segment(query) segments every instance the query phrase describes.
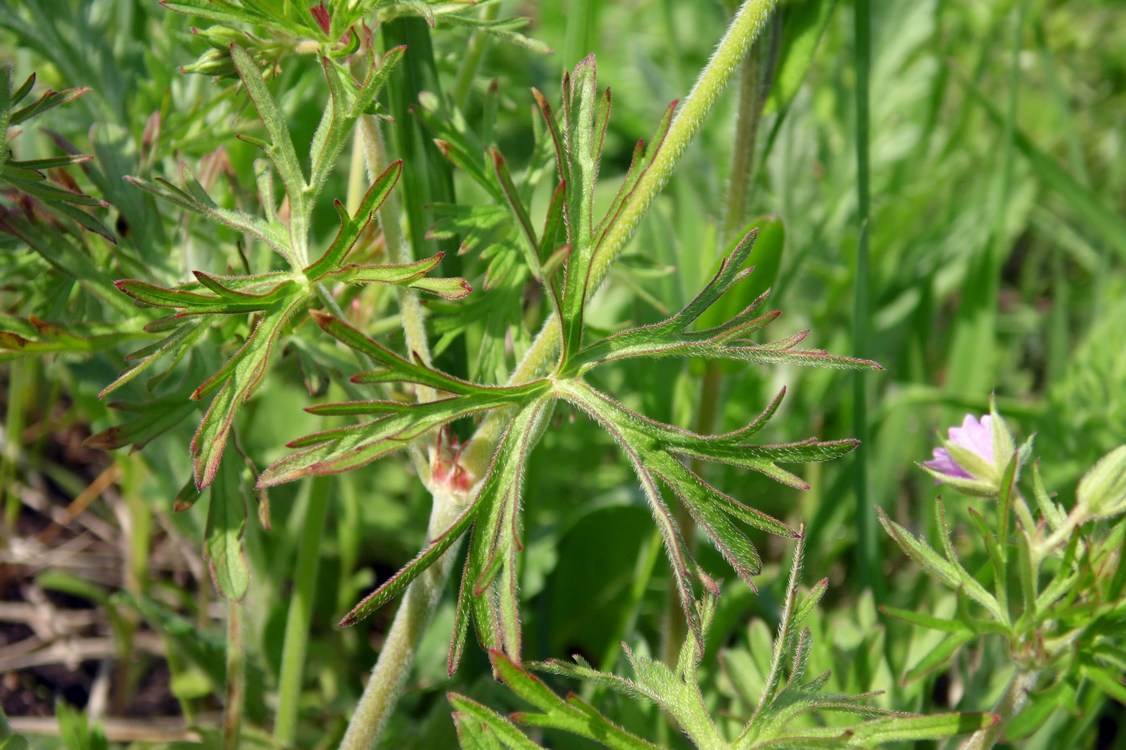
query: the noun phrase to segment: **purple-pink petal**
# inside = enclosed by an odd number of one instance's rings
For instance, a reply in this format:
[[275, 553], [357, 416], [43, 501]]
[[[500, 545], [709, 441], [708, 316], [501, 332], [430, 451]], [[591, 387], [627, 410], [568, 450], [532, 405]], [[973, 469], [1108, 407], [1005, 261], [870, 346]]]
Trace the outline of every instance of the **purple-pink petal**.
[[970, 414], [964, 418], [961, 428], [953, 427], [948, 430], [949, 440], [953, 444], [972, 452], [989, 463], [994, 462], [991, 415], [981, 416], [980, 421]]
[[[929, 461], [924, 462], [923, 466], [931, 469], [938, 473], [951, 477], [962, 478], [972, 478], [970, 474], [963, 469], [949, 454], [944, 448], [935, 448], [933, 451], [933, 459]], [[936, 484], [941, 481], [936, 479]]]

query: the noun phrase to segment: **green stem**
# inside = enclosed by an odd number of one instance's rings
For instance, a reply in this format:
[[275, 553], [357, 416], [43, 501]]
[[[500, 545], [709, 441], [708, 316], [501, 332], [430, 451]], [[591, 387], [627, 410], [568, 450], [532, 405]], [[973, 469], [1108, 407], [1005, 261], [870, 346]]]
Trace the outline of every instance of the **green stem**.
[[975, 732], [960, 746], [960, 750], [987, 750], [993, 747], [1001, 737], [1008, 722], [1018, 714], [1026, 704], [1031, 691], [1035, 688], [1040, 675], [1038, 671], [1026, 671], [1019, 668], [992, 710], [999, 718], [998, 722], [992, 726]]
[[308, 504], [305, 510], [300, 543], [295, 562], [294, 589], [288, 609], [279, 682], [274, 738], [280, 745], [293, 748], [296, 738], [300, 697], [310, 628], [312, 620], [312, 606], [316, 595], [319, 560], [319, 548], [322, 542], [329, 501], [329, 481], [327, 477], [315, 477], [308, 485]]
[[[409, 586], [384, 642], [383, 648], [340, 746], [340, 750], [366, 750], [373, 747], [402, 691], [420, 641], [425, 633], [457, 557], [460, 544], [456, 544]], [[438, 487], [432, 487], [433, 503], [428, 531], [428, 541], [446, 531], [463, 509], [468, 497], [460, 493], [453, 493]]]
[[[741, 61], [764, 27], [779, 0], [746, 0], [740, 8], [712, 57], [699, 75], [693, 88], [674, 118], [663, 145], [627, 200], [618, 219], [609, 230], [591, 262], [591, 289], [596, 290], [605, 278], [612, 264], [625, 248], [641, 220], [675, 169], [688, 146], [699, 131], [718, 97], [739, 67]], [[528, 382], [554, 364], [561, 341], [561, 331], [557, 317], [553, 314], [548, 318], [510, 379], [510, 384]], [[496, 410], [483, 422], [463, 455], [463, 465], [477, 467], [487, 466], [508, 417], [504, 410]]]
[[227, 655], [226, 668], [226, 692], [223, 721], [223, 750], [238, 750], [240, 742], [241, 725], [244, 707], [245, 685], [245, 673], [244, 646], [242, 634], [242, 603], [230, 601], [228, 607]]
[[[341, 750], [364, 750], [374, 746], [402, 691], [420, 641], [428, 627], [457, 557], [459, 544], [455, 546], [409, 586], [385, 640], [382, 650], [340, 745]], [[430, 353], [421, 305], [414, 291], [401, 288], [399, 298], [401, 319], [407, 345], [426, 364], [430, 364]], [[432, 505], [427, 538], [432, 539], [445, 532], [464, 508], [468, 498], [464, 493], [454, 493], [443, 487], [431, 486]], [[397, 199], [393, 191], [379, 211], [379, 215], [389, 256], [393, 263], [410, 262], [412, 254], [399, 229], [398, 220], [400, 213]], [[364, 152], [369, 172], [374, 176], [386, 168], [386, 152], [381, 132], [373, 117], [364, 117], [361, 122]], [[420, 475], [428, 481], [429, 472], [419, 451], [412, 453]], [[433, 389], [420, 387], [417, 392], [418, 401], [432, 401], [437, 396]]]

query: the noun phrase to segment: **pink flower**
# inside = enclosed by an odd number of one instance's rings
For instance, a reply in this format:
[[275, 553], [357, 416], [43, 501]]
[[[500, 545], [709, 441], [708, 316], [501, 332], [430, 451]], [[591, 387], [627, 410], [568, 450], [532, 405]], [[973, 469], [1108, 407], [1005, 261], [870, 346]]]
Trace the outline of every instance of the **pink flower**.
[[934, 449], [932, 459], [921, 464], [922, 468], [934, 477], [937, 483], [945, 484], [965, 494], [985, 498], [997, 498], [1001, 492], [1003, 479], [1009, 470], [1011, 462], [1017, 460], [1010, 479], [1014, 482], [1024, 458], [1017, 454], [1012, 435], [992, 403], [990, 413], [979, 418], [971, 414], [965, 417], [960, 427], [951, 427], [941, 447]]
[[[964, 419], [961, 427], [949, 427], [947, 443], [969, 451], [990, 465], [994, 464], [992, 420], [989, 414], [978, 419], [971, 415], [967, 415]], [[954, 478], [973, 479], [982, 477], [976, 477], [953, 458], [947, 447], [933, 449], [933, 459], [922, 464], [936, 474]], [[936, 484], [943, 480], [936, 475]]]

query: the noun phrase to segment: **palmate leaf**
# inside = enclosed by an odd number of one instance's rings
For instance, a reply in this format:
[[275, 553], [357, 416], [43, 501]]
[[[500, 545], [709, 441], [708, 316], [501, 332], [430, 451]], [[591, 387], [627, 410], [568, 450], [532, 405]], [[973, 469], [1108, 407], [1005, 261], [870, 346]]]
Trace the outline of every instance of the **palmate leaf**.
[[[61, 91], [48, 90], [37, 99], [22, 107], [17, 107], [30, 93], [37, 77], [33, 73], [20, 86], [12, 89], [12, 67], [4, 64], [0, 69], [0, 229], [23, 239], [27, 230], [20, 231], [16, 225], [28, 222], [18, 213], [29, 212], [32, 205], [43, 209], [57, 217], [70, 219], [86, 230], [98, 235], [111, 243], [116, 243], [116, 236], [88, 209], [108, 207], [108, 202], [83, 193], [70, 175], [65, 172], [66, 167], [88, 161], [93, 157], [81, 154], [71, 154], [34, 160], [17, 160], [6, 144], [20, 133], [17, 126], [52, 108], [68, 103], [86, 94], [89, 88], [74, 88]], [[49, 180], [44, 170], [59, 170], [59, 180]], [[19, 212], [7, 210], [9, 203], [25, 203]]]
[[834, 367], [848, 369], [882, 369], [878, 363], [868, 360], [832, 355], [820, 350], [794, 349], [808, 334], [802, 331], [779, 340], [763, 344], [752, 343], [748, 337], [764, 328], [780, 314], [776, 311], [760, 314], [759, 310], [767, 298], [768, 291], [724, 324], [699, 331], [691, 330], [691, 326], [737, 284], [747, 278], [754, 268], [742, 268], [751, 253], [758, 230], [751, 230], [722, 263], [717, 273], [701, 292], [678, 313], [661, 322], [629, 329], [603, 339], [582, 349], [567, 364], [568, 371], [581, 375], [606, 362], [639, 357], [696, 356], [711, 359], [728, 359], [760, 364], [790, 364]]
[[[324, 285], [378, 283], [418, 289], [448, 299], [458, 299], [470, 291], [465, 280], [428, 278], [441, 259], [440, 254], [411, 263], [383, 265], [347, 261], [397, 181], [403, 168], [397, 161], [376, 177], [353, 214], [335, 201], [340, 228], [327, 248], [311, 263], [306, 259], [311, 198], [318, 194], [354, 121], [369, 109], [389, 70], [402, 51], [390, 52], [380, 65], [371, 59], [367, 78], [358, 84], [327, 60], [323, 64], [332, 97], [324, 119], [312, 143], [312, 181], [306, 182], [286, 124], [263, 81], [260, 71], [244, 50], [232, 46], [231, 56], [270, 139], [259, 142], [281, 177], [291, 203], [288, 226], [277, 216], [269, 174], [259, 175], [264, 218], [219, 206], [186, 169], [182, 169], [183, 186], [132, 178], [133, 184], [170, 202], [259, 241], [285, 260], [290, 270], [229, 276], [194, 271], [196, 281], [169, 287], [134, 279], [118, 280], [116, 287], [142, 305], [173, 310], [173, 315], [146, 325], [147, 332], [163, 334], [163, 339], [130, 355], [135, 364], [101, 392], [104, 397], [160, 363], [166, 365], [149, 386], [168, 374], [214, 325], [226, 325], [231, 316], [249, 316], [245, 340], [221, 367], [190, 394], [193, 400], [211, 399], [191, 444], [194, 480], [201, 490], [215, 479], [239, 408], [252, 396], [273, 361], [279, 345], [303, 311], [322, 305], [320, 300], [332, 293]], [[121, 435], [150, 433], [135, 424], [131, 430], [101, 439], [100, 444], [117, 443]], [[469, 405], [463, 413], [471, 413], [476, 407]]]
[[[789, 538], [798, 535], [792, 528], [708, 484], [684, 464], [689, 461], [711, 461], [750, 469], [791, 487], [805, 489], [809, 485], [781, 465], [834, 459], [856, 447], [854, 440], [820, 441], [815, 439], [776, 445], [757, 445], [751, 440], [777, 410], [782, 393], [750, 425], [723, 435], [702, 435], [643, 417], [585, 382], [582, 375], [595, 365], [632, 356], [725, 356], [757, 361], [805, 360], [848, 367], [875, 367], [874, 363], [793, 350], [803, 333], [769, 344], [755, 344], [745, 339], [777, 315], [757, 313], [764, 297], [731, 318], [700, 332], [690, 328], [749, 272], [742, 269], [751, 249], [753, 234], [737, 245], [710, 283], [685, 308], [662, 323], [625, 332], [584, 345], [583, 316], [594, 282], [592, 261], [663, 144], [672, 113], [666, 113], [649, 148], [639, 143], [629, 172], [607, 215], [596, 222], [592, 202], [603, 138], [609, 115], [609, 95], [598, 95], [593, 59], [586, 59], [566, 78], [562, 127], [541, 95], [536, 94], [556, 156], [560, 186], [552, 197], [542, 233], [538, 234], [519, 190], [498, 151], [486, 150], [478, 163], [471, 142], [454, 131], [443, 150], [485, 186], [497, 206], [447, 211], [452, 227], [492, 231], [511, 241], [502, 251], [492, 247], [497, 266], [522, 258], [525, 266], [511, 269], [518, 279], [538, 277], [548, 294], [554, 295], [564, 349], [552, 375], [518, 385], [486, 386], [448, 375], [408, 355], [397, 354], [339, 319], [314, 312], [313, 316], [324, 329], [377, 366], [351, 379], [359, 384], [414, 384], [438, 391], [437, 401], [416, 404], [385, 400], [358, 401], [314, 407], [314, 413], [361, 416], [366, 422], [309, 435], [290, 444], [295, 450], [262, 473], [261, 486], [270, 486], [306, 475], [344, 472], [398, 451], [455, 420], [488, 413], [483, 444], [495, 450], [487, 468], [479, 451], [473, 456], [471, 510], [449, 531], [430, 543], [410, 565], [366, 599], [344, 621], [349, 624], [389, 601], [446, 551], [456, 535], [473, 528], [461, 585], [448, 668], [457, 668], [471, 621], [483, 646], [519, 662], [521, 645], [516, 581], [522, 530], [522, 478], [544, 422], [560, 399], [585, 414], [613, 437], [633, 468], [665, 546], [679, 600], [697, 649], [703, 649], [703, 625], [695, 603], [699, 584], [714, 595], [719, 587], [692, 559], [666, 494], [682, 503], [743, 581], [751, 586], [763, 563], [743, 525]], [[560, 239], [569, 250], [565, 255], [544, 252]], [[551, 271], [566, 266], [561, 288]]]
[[[806, 676], [813, 642], [804, 622], [812, 615], [826, 587], [824, 580], [804, 594], [799, 587], [805, 538], [799, 537], [786, 593], [778, 636], [765, 644], [773, 651], [771, 673], [756, 699], [758, 704], [734, 739], [726, 737], [712, 717], [732, 712], [714, 704], [700, 684], [701, 633], [706, 638], [715, 610], [715, 597], [707, 596], [695, 605], [701, 631], [688, 633], [677, 665], [667, 665], [625, 647], [632, 676], [626, 677], [594, 669], [579, 656], [571, 663], [554, 660], [522, 666], [498, 650], [489, 652], [495, 673], [510, 690], [537, 710], [512, 713], [509, 720], [455, 693], [449, 696], [452, 704], [504, 739], [502, 747], [524, 748], [517, 725], [547, 727], [585, 738], [605, 748], [654, 748], [646, 739], [626, 732], [608, 715], [575, 696], [560, 697], [532, 673], [544, 672], [611, 690], [629, 700], [656, 705], [673, 720], [694, 747], [737, 749], [766, 748], [876, 747], [886, 742], [937, 739], [970, 733], [997, 723], [997, 716], [987, 713], [951, 713], [925, 716], [895, 712], [866, 704], [873, 694], [845, 695], [825, 690], [831, 675]], [[848, 723], [831, 726], [811, 726], [805, 715], [831, 713], [853, 717]], [[476, 736], [459, 733], [462, 748], [477, 747]]]

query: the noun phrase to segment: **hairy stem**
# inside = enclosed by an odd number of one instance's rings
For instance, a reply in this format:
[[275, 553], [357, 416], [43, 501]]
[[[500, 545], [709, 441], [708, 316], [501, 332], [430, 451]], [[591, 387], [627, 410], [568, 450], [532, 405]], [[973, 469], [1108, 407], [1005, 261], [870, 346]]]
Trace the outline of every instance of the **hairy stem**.
[[[405, 684], [418, 644], [428, 627], [461, 545], [456, 545], [409, 586], [388, 633], [379, 657], [340, 746], [341, 750], [362, 750], [374, 746]], [[399, 289], [400, 315], [407, 345], [425, 364], [430, 365], [430, 353], [422, 309], [414, 290]], [[462, 493], [454, 493], [443, 487], [431, 486], [432, 504], [428, 530], [428, 540], [446, 531], [464, 507], [467, 497]], [[405, 263], [411, 260], [411, 252], [398, 226], [399, 206], [393, 191], [379, 211], [380, 222], [391, 263]], [[386, 151], [378, 124], [373, 117], [363, 117], [360, 124], [364, 154], [369, 172], [374, 177], [387, 167]], [[412, 457], [421, 476], [428, 480], [429, 472], [420, 451], [412, 450]], [[437, 397], [433, 389], [418, 387], [418, 401], [430, 401]]]
[[[425, 633], [457, 557], [460, 545], [456, 544], [409, 586], [388, 633], [378, 660], [340, 746], [340, 750], [366, 750], [374, 746], [403, 688], [420, 641]], [[447, 530], [464, 507], [467, 498], [462, 493], [453, 493], [435, 486], [432, 490], [433, 502], [427, 537], [432, 539]]]
[[1029, 696], [1039, 680], [1040, 673], [1034, 670], [1026, 671], [1019, 668], [992, 710], [1001, 719], [994, 725], [976, 732], [972, 735], [960, 746], [960, 750], [987, 750], [993, 747], [1002, 736], [1005, 727], [1026, 705]]
[[295, 562], [295, 584], [287, 615], [280, 675], [274, 737], [282, 746], [295, 746], [299, 701], [302, 682], [318, 574], [319, 550], [324, 530], [329, 500], [329, 481], [327, 477], [315, 477], [309, 485], [308, 504], [305, 510], [300, 543]]
[[[687, 147], [701, 127], [711, 109], [779, 0], [746, 0], [671, 125], [665, 141], [593, 260], [591, 272], [594, 289], [604, 280], [614, 259], [622, 252], [645, 213], [671, 175]], [[342, 742], [340, 750], [366, 750], [376, 742], [406, 680], [414, 653], [442, 592], [457, 553], [456, 545], [408, 588], [371, 677]], [[526, 382], [553, 365], [562, 336], [558, 319], [552, 314], [538, 335], [509, 382]], [[485, 420], [462, 455], [461, 465], [476, 477], [494, 453], [508, 415], [498, 409]], [[447, 530], [468, 498], [432, 487], [433, 501], [429, 529], [430, 538]], [[385, 232], [389, 222], [383, 222]]]

